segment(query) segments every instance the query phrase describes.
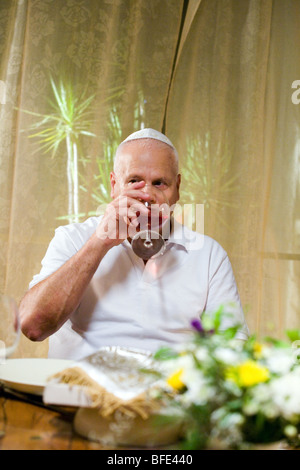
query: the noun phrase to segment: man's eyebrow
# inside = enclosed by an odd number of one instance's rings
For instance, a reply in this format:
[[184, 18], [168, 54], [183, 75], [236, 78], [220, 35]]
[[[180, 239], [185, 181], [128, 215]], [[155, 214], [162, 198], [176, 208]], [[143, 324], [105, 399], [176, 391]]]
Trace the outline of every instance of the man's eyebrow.
[[153, 182], [156, 181], [168, 182], [170, 180], [166, 177], [162, 177], [158, 176], [158, 177], [153, 178]]
[[[169, 178], [165, 176], [153, 176], [152, 179], [152, 183], [154, 183], [158, 181], [160, 181], [167, 184], [170, 183], [170, 178]], [[139, 181], [144, 181], [144, 177], [138, 174], [134, 173], [131, 174], [130, 174], [126, 177], [126, 181], [130, 181], [132, 179], [141, 180]]]
[[138, 179], [143, 180], [143, 177], [139, 175], [135, 174], [129, 174], [126, 179], [128, 180], [133, 179]]

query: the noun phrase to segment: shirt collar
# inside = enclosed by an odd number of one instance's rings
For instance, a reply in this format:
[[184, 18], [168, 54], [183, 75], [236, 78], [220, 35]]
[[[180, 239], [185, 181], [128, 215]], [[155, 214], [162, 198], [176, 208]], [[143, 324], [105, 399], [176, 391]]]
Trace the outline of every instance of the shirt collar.
[[178, 245], [182, 246], [186, 251], [190, 251], [188, 249], [188, 244], [189, 246], [187, 235], [187, 231], [189, 231], [186, 227], [177, 221], [173, 219], [172, 220], [172, 228], [171, 233], [167, 241], [166, 242], [167, 244]]

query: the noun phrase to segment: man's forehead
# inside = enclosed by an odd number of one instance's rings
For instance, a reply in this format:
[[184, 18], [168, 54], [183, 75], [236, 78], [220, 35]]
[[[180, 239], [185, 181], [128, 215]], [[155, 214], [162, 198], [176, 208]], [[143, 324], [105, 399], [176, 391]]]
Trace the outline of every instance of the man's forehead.
[[144, 145], [140, 142], [134, 145], [134, 142], [129, 142], [132, 145], [126, 144], [119, 154], [119, 163], [121, 168], [128, 171], [135, 171], [141, 169], [146, 169], [157, 170], [165, 168], [169, 169], [175, 164], [175, 160], [173, 152], [171, 148], [165, 144], [157, 146], [154, 144]]
[[177, 157], [174, 151], [174, 149], [164, 142], [148, 138], [142, 138], [144, 139], [130, 140], [122, 143], [118, 148], [115, 159], [114, 166], [114, 172], [122, 172], [127, 171], [131, 167], [136, 167], [147, 168], [154, 167], [163, 168], [167, 167], [169, 172], [175, 172], [177, 175], [178, 168]]

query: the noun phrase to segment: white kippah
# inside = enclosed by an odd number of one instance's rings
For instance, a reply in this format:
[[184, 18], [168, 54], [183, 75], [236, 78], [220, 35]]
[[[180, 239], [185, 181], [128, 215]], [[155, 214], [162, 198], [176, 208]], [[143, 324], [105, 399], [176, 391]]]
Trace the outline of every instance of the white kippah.
[[128, 136], [122, 143], [128, 142], [129, 141], [138, 139], [149, 138], [157, 140], [163, 142], [167, 144], [175, 150], [175, 148], [171, 141], [163, 134], [160, 132], [156, 130], [150, 128], [146, 128], [135, 132]]

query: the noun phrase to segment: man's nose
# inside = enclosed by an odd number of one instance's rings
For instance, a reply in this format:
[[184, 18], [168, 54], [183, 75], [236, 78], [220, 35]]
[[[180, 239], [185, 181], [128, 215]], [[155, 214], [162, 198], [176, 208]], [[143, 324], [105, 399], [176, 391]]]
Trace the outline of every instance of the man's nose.
[[145, 184], [145, 185], [141, 190], [150, 196], [149, 204], [156, 204], [157, 202], [157, 196], [154, 185], [149, 184]]

